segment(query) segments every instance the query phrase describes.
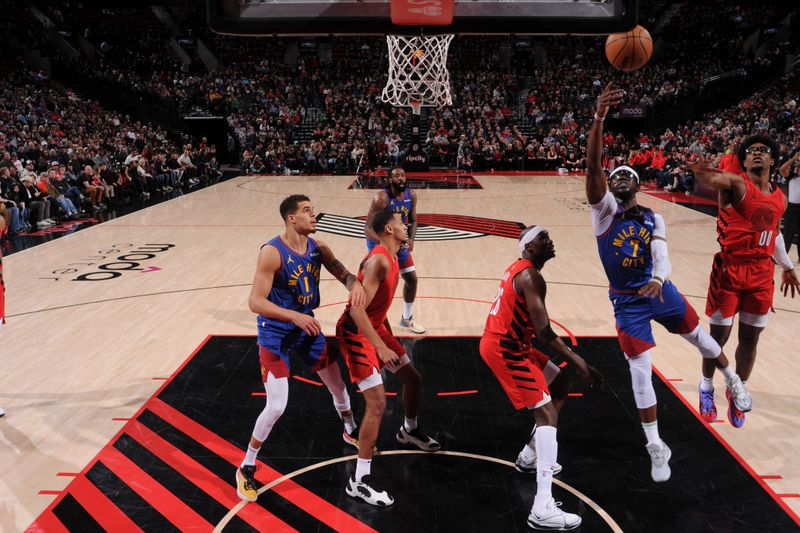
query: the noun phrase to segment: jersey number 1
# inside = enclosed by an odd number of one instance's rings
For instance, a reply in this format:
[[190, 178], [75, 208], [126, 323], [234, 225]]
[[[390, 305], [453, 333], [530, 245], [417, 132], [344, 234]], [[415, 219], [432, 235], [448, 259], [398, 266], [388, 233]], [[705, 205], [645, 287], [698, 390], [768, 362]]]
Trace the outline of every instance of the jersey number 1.
[[766, 246], [771, 242], [773, 234], [773, 231], [768, 231], [764, 230], [760, 235], [759, 240], [759, 245], [762, 246]]

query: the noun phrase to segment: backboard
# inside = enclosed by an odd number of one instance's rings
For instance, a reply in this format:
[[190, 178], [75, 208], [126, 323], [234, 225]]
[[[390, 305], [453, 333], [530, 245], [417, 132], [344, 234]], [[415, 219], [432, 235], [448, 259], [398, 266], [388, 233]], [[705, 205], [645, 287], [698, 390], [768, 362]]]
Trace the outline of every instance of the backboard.
[[[638, 0], [455, 0], [455, 13], [450, 26], [399, 26], [391, 23], [391, 0], [207, 0], [209, 24], [212, 30], [220, 33], [244, 35], [373, 35], [400, 34], [439, 34], [443, 33], [464, 34], [605, 34], [630, 30], [638, 23]], [[434, 8], [442, 0], [403, 0], [408, 3], [418, 5], [420, 10]]]

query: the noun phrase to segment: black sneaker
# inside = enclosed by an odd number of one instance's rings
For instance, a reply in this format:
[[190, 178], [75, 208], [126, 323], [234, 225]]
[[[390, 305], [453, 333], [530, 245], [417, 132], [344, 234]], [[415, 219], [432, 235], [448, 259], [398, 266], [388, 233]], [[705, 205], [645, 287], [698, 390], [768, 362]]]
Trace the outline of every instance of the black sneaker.
[[382, 507], [390, 506], [394, 503], [394, 499], [384, 490], [376, 485], [372, 480], [370, 474], [363, 477], [361, 482], [356, 482], [354, 476], [349, 479], [346, 489], [346, 493], [352, 497], [359, 498], [372, 505]]
[[431, 437], [423, 433], [419, 427], [416, 428], [412, 431], [407, 431], [404, 425], [402, 425], [396, 436], [396, 439], [399, 443], [404, 444], [411, 445], [423, 451], [429, 452], [433, 452], [441, 450], [441, 445]]

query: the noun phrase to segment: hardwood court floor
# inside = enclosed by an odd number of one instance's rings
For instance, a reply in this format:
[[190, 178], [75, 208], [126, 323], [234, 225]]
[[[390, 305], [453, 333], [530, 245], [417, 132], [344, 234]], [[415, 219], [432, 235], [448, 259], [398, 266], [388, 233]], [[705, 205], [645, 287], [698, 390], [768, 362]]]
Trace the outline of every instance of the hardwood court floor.
[[[256, 322], [245, 305], [259, 246], [284, 228], [276, 206], [289, 193], [309, 194], [331, 233], [318, 233], [353, 272], [365, 253], [363, 238], [351, 238], [375, 191], [351, 189], [352, 177], [263, 177], [238, 178], [15, 254], [5, 259], [8, 323], [0, 331], [0, 403], [8, 413], [0, 422], [0, 528], [13, 531], [27, 527], [55, 497], [39, 491], [61, 491], [83, 468], [208, 334], [251, 335]], [[427, 230], [429, 237], [454, 240], [418, 241], [414, 253], [420, 282], [415, 314], [433, 336], [480, 336], [487, 309], [504, 268], [517, 257], [516, 241], [506, 236], [511, 222], [546, 224], [555, 242], [557, 255], [543, 271], [549, 283], [548, 306], [551, 316], [576, 336], [613, 336], [614, 322], [579, 177], [476, 175], [483, 189], [419, 190], [419, 212], [447, 226], [441, 230]], [[800, 366], [795, 356], [800, 301], [775, 296], [776, 312], [762, 337], [759, 359], [750, 384], [757, 405], [742, 431], [720, 422], [711, 429], [722, 437], [796, 514], [800, 511], [800, 394], [795, 384]], [[662, 213], [666, 219], [674, 282], [702, 315], [711, 258], [716, 248], [713, 217], [641, 194], [641, 203]], [[655, 365], [691, 406], [695, 406], [700, 356], [682, 340], [656, 328]], [[347, 292], [325, 273], [319, 318], [327, 334], [331, 334]], [[717, 376], [718, 406], [724, 412], [723, 383]], [[389, 314], [393, 322], [398, 320], [402, 301], [398, 298]], [[673, 464], [673, 475], [680, 475], [680, 462]], [[732, 355], [736, 345], [731, 340], [726, 350]], [[670, 427], [661, 428], [669, 443]]]

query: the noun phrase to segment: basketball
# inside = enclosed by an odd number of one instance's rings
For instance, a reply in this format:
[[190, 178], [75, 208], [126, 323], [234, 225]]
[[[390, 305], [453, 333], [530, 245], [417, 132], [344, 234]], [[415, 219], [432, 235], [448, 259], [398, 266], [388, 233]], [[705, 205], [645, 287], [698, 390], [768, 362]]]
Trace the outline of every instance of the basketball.
[[612, 34], [608, 36], [605, 46], [606, 55], [610, 63], [616, 68], [625, 72], [630, 72], [639, 69], [647, 63], [652, 54], [653, 48], [652, 39], [648, 31], [638, 24], [634, 29], [628, 32]]

